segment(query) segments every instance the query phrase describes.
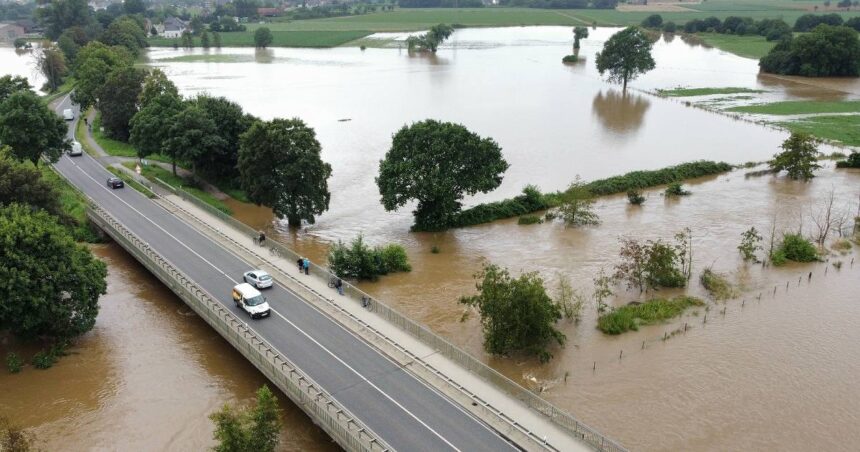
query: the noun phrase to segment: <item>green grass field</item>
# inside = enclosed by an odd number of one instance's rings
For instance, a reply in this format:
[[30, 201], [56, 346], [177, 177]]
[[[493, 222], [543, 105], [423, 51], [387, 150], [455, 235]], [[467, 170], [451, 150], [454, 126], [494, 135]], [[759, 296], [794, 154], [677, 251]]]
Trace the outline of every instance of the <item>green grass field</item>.
[[825, 139], [837, 141], [849, 146], [860, 146], [860, 115], [840, 115], [836, 116], [816, 116], [800, 120], [780, 122], [776, 123], [794, 132], [801, 132], [810, 134]]
[[710, 95], [723, 94], [754, 93], [761, 93], [765, 91], [738, 87], [727, 87], [725, 88], [681, 88], [661, 90], [657, 90], [658, 95], [666, 97], [690, 97]]
[[737, 55], [745, 57], [758, 59], [766, 55], [776, 44], [776, 42], [769, 42], [762, 36], [748, 35], [742, 36], [712, 33], [699, 33], [694, 36], [700, 39], [706, 44]]
[[734, 107], [726, 110], [728, 111], [759, 114], [780, 115], [815, 114], [832, 113], [860, 113], [860, 101], [839, 101], [833, 102], [811, 101], [787, 101], [756, 105]]
[[[137, 151], [131, 144], [107, 137], [100, 129], [101, 125], [100, 118], [100, 113], [96, 113], [92, 126], [92, 134], [95, 141], [107, 154], [113, 156], [137, 158]], [[170, 157], [159, 154], [150, 154], [146, 159], [170, 163]], [[84, 144], [85, 140], [78, 139]]]
[[[149, 165], [141, 167], [141, 175], [151, 180], [157, 178], [174, 187], [179, 187], [197, 197], [208, 204], [229, 215], [232, 214], [231, 210], [220, 200], [216, 198], [211, 194], [198, 188], [192, 183], [184, 178], [175, 175], [170, 171], [155, 165]], [[122, 164], [130, 169], [134, 170], [136, 162], [127, 162]]]

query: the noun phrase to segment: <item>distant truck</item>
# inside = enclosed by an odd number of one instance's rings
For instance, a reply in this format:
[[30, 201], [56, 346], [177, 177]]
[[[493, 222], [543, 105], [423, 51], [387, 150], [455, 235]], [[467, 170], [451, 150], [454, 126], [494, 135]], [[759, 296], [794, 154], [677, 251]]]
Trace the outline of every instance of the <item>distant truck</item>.
[[74, 113], [72, 109], [64, 109], [63, 114], [64, 120], [69, 121], [74, 120], [75, 116]]

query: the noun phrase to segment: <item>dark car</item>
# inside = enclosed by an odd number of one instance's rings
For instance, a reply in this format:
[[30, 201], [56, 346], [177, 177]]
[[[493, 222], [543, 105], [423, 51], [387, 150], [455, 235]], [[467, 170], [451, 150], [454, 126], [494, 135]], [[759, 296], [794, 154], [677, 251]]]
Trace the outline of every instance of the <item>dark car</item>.
[[107, 179], [107, 185], [108, 187], [113, 189], [122, 188], [124, 187], [124, 182], [120, 179], [116, 177], [111, 177]]

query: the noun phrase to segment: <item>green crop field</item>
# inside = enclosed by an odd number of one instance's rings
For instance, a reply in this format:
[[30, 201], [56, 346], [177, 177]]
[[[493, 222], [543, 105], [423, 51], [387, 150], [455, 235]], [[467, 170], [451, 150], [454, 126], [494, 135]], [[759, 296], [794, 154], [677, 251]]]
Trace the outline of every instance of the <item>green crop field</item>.
[[836, 116], [815, 116], [794, 121], [789, 121], [778, 123], [780, 125], [787, 128], [793, 132], [804, 132], [821, 138], [838, 141], [850, 146], [860, 146], [860, 115], [840, 115]]
[[729, 108], [728, 111], [759, 114], [778, 115], [814, 114], [831, 113], [856, 113], [860, 112], [860, 101], [838, 101], [834, 102], [816, 101], [787, 101]]
[[668, 97], [689, 97], [710, 95], [725, 94], [752, 93], [761, 93], [765, 91], [739, 87], [726, 87], [724, 88], [681, 88], [661, 90], [657, 90], [657, 95]]
[[713, 33], [699, 33], [694, 36], [700, 39], [706, 44], [716, 48], [745, 57], [758, 59], [764, 56], [776, 45], [775, 41], [768, 42], [763, 36], [751, 35], [746, 35], [742, 36]]

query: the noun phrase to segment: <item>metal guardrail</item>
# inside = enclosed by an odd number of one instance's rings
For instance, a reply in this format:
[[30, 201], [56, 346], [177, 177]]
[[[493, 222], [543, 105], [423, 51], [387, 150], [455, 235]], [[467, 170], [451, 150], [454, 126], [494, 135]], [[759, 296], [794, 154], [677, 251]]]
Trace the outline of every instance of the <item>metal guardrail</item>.
[[303, 410], [344, 449], [352, 451], [390, 451], [390, 447], [287, 358], [267, 342], [207, 292], [201, 288], [122, 224], [90, 200], [91, 204], [87, 211], [88, 217], [185, 301], [192, 309], [272, 381], [299, 407]]
[[[557, 407], [493, 369], [422, 325], [410, 319], [344, 280], [344, 292], [361, 301], [368, 309], [451, 360], [457, 363], [496, 386], [511, 396], [521, 401], [534, 410], [598, 450], [612, 452], [625, 452], [625, 448], [575, 418], [569, 413]], [[252, 238], [257, 236], [258, 232], [240, 221], [206, 203], [180, 187], [175, 187], [157, 178], [153, 178], [156, 184], [222, 220]], [[280, 243], [267, 236], [266, 245], [272, 255], [296, 260], [302, 257]], [[332, 272], [311, 262], [310, 272], [326, 281], [332, 277]], [[494, 409], [494, 414], [503, 418], [523, 429], [513, 420], [500, 411]], [[441, 372], [422, 362], [424, 366], [430, 368], [434, 374], [441, 375]], [[535, 433], [526, 431], [530, 436], [535, 437]], [[317, 295], [325, 299], [325, 297], [311, 289]]]

